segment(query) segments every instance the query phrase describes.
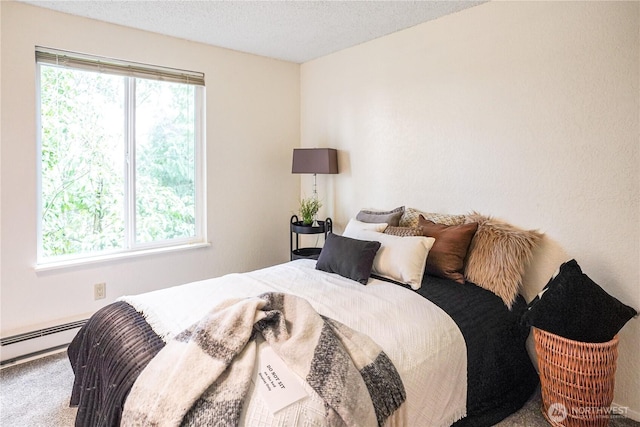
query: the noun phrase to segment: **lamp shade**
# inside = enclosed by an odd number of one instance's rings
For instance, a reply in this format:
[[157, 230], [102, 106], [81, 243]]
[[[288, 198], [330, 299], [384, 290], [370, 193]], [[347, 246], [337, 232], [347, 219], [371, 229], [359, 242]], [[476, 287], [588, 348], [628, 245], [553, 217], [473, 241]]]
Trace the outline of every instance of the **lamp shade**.
[[329, 148], [310, 148], [308, 149], [294, 149], [293, 152], [292, 173], [307, 174], [338, 174], [337, 151], [338, 150]]

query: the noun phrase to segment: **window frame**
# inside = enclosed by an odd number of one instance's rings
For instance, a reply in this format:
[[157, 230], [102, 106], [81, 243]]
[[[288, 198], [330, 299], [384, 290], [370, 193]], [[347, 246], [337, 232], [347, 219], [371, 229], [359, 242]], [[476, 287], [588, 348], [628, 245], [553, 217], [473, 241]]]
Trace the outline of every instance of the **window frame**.
[[[37, 189], [37, 243], [36, 270], [45, 270], [164, 252], [211, 246], [207, 241], [206, 180], [206, 144], [205, 117], [206, 94], [204, 82], [204, 74], [165, 67], [161, 67], [40, 47], [36, 47], [36, 105], [37, 153], [36, 157]], [[42, 102], [41, 79], [43, 65], [89, 72], [99, 71], [123, 77], [125, 98], [123, 123], [124, 129], [124, 150], [122, 154], [125, 167], [123, 172], [124, 186], [124, 218], [125, 226], [122, 247], [103, 251], [51, 256], [45, 256], [43, 246], [42, 141], [43, 136], [41, 102]], [[136, 107], [135, 90], [136, 80], [143, 78], [187, 84], [194, 87], [194, 208], [195, 222], [194, 236], [136, 243], [136, 171], [135, 113]], [[81, 66], [73, 66], [77, 61]]]

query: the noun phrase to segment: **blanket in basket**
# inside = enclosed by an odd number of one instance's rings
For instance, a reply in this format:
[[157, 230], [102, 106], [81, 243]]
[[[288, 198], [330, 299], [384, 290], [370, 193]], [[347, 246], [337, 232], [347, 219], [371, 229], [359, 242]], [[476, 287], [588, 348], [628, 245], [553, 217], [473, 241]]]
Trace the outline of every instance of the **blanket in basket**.
[[256, 334], [260, 333], [292, 371], [305, 379], [324, 401], [327, 419], [331, 426], [399, 426], [404, 424], [404, 403], [406, 395], [400, 376], [386, 354], [367, 336], [357, 332], [336, 321], [319, 315], [306, 300], [289, 294], [277, 293], [267, 293], [253, 298], [228, 300], [219, 305], [200, 321], [178, 335], [165, 346], [140, 374], [126, 399], [121, 426], [239, 425], [244, 398], [249, 388], [257, 351]]

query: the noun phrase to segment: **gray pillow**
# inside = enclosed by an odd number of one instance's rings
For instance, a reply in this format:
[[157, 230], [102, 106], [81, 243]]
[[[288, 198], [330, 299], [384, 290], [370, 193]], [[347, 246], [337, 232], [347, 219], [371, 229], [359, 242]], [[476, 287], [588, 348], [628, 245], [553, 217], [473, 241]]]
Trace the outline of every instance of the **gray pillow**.
[[398, 226], [405, 209], [406, 207], [402, 206], [395, 209], [387, 211], [362, 210], [357, 214], [356, 218], [358, 221], [370, 223], [386, 223], [390, 226]]
[[368, 281], [372, 268], [373, 262], [377, 252], [381, 245], [380, 242], [359, 240], [337, 235], [332, 233], [329, 233], [316, 263], [316, 269], [332, 273], [336, 273], [342, 276], [366, 285]]

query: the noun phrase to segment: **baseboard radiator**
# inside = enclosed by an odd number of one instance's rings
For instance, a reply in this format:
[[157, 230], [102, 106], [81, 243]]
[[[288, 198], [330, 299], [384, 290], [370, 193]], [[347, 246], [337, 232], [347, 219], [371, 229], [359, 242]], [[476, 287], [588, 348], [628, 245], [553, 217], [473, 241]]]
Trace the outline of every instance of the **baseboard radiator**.
[[71, 341], [77, 332], [89, 319], [84, 319], [76, 321], [1, 338], [0, 339], [0, 366], [11, 364], [24, 359], [33, 357], [66, 347]]

